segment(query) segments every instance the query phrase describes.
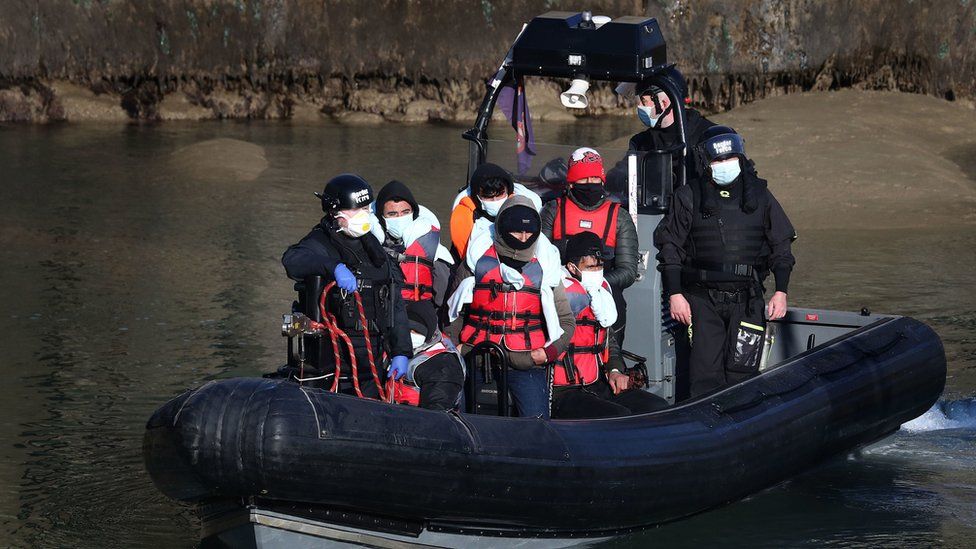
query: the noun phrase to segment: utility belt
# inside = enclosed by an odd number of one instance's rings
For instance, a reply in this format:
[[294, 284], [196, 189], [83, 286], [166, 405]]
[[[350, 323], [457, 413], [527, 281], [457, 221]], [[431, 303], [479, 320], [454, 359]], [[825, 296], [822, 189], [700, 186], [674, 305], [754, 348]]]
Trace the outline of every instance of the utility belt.
[[748, 264], [741, 264], [723, 263], [691, 259], [682, 268], [682, 280], [687, 284], [706, 282], [733, 282], [743, 280], [753, 280], [758, 271], [756, 266]]
[[715, 304], [723, 303], [732, 304], [746, 303], [751, 298], [757, 295], [756, 289], [754, 285], [750, 285], [742, 288], [731, 290], [723, 290], [714, 288], [710, 288], [693, 284], [683, 289], [693, 295], [711, 300]]

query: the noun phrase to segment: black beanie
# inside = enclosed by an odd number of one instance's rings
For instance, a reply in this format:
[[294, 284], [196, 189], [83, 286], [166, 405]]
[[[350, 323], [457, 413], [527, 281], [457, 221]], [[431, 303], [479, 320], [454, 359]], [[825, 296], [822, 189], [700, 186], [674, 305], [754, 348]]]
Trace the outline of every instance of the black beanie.
[[504, 181], [508, 195], [514, 194], [514, 184], [510, 173], [503, 168], [495, 164], [490, 163], [486, 163], [477, 167], [473, 173], [470, 180], [470, 196], [473, 198], [478, 196], [480, 188], [484, 182], [494, 179], [500, 179]]
[[[517, 205], [502, 209], [496, 221], [496, 231], [500, 233], [504, 242], [514, 249], [519, 250], [526, 249], [534, 244], [538, 238], [541, 228], [541, 221], [538, 212], [533, 208], [522, 205]], [[527, 242], [523, 242], [511, 236], [510, 232], [521, 232], [523, 231], [533, 233]]]
[[425, 339], [429, 341], [438, 330], [438, 326], [437, 313], [433, 305], [430, 301], [406, 301], [406, 310], [411, 330], [424, 335]]
[[599, 236], [592, 232], [584, 231], [571, 236], [567, 239], [565, 249], [562, 260], [564, 264], [571, 262], [575, 263], [580, 259], [584, 257], [591, 256], [603, 260], [603, 242]]
[[408, 187], [403, 183], [397, 180], [391, 180], [378, 192], [375, 204], [376, 208], [376, 215], [381, 221], [384, 219], [383, 210], [386, 202], [393, 201], [405, 201], [409, 203], [413, 211], [413, 219], [417, 219], [419, 214], [419, 205]]

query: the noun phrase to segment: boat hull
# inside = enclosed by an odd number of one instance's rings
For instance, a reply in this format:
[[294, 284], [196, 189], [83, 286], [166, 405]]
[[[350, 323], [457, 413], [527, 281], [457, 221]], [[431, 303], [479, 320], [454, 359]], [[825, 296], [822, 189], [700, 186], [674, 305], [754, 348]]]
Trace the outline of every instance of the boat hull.
[[883, 437], [924, 412], [941, 396], [947, 368], [941, 341], [929, 327], [908, 317], [886, 318], [798, 356], [757, 377], [704, 398], [659, 412], [622, 418], [563, 421], [466, 415], [389, 405], [308, 388], [283, 380], [243, 378], [214, 381], [177, 397], [158, 410], [148, 422], [144, 445], [145, 465], [157, 487], [168, 496], [186, 502], [258, 498], [355, 511], [417, 522], [432, 531], [477, 535], [569, 537], [613, 535], [677, 519], [737, 500], [784, 480], [832, 456]]

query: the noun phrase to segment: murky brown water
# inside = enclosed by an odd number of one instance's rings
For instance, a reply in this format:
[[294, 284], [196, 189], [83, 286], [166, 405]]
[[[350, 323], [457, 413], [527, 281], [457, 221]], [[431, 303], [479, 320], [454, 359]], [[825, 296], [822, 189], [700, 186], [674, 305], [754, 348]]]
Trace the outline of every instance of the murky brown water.
[[[0, 540], [4, 545], [114, 547], [192, 545], [198, 536], [192, 512], [158, 495], [141, 466], [143, 424], [155, 408], [185, 388], [215, 377], [260, 375], [280, 364], [285, 349], [277, 327], [293, 296], [278, 260], [282, 251], [318, 220], [318, 204], [311, 194], [336, 172], [355, 169], [379, 185], [393, 177], [405, 180], [443, 220], [467, 164], [461, 128], [436, 126], [357, 128], [254, 123], [209, 123], [150, 127], [131, 126], [0, 127], [0, 371], [6, 380], [0, 408]], [[617, 542], [628, 546], [692, 544], [873, 546], [876, 542], [956, 546], [976, 529], [976, 433], [969, 412], [956, 416], [958, 429], [905, 432], [856, 457], [836, 459], [825, 467], [731, 507]], [[792, 304], [814, 307], [872, 310], [913, 315], [931, 324], [943, 338], [950, 363], [947, 397], [965, 404], [976, 394], [976, 227], [935, 226], [917, 230], [803, 230], [795, 248], [799, 262], [791, 294]], [[600, 143], [633, 126], [628, 119], [583, 127]], [[245, 141], [254, 145], [222, 141], [202, 155], [184, 147], [217, 138]], [[536, 130], [551, 139], [569, 138], [577, 129]]]

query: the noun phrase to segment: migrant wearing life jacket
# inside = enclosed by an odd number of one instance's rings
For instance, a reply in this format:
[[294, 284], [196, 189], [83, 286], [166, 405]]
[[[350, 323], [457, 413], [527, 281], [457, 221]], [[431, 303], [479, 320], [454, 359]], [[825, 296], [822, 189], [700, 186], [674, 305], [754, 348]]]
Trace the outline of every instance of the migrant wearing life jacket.
[[404, 250], [402, 259], [399, 264], [405, 280], [401, 294], [404, 299], [410, 301], [432, 300], [434, 294], [433, 279], [434, 262], [440, 238], [438, 229], [431, 229], [431, 231], [418, 238]]
[[474, 275], [475, 281], [472, 301], [469, 306], [460, 337], [462, 343], [473, 345], [488, 340], [512, 351], [529, 351], [544, 347], [546, 342], [546, 333], [543, 320], [540, 290], [543, 278], [542, 266], [534, 256], [522, 269], [523, 285], [519, 290], [503, 280], [496, 250], [493, 244], [477, 262]]
[[706, 181], [701, 181], [696, 185], [692, 185], [694, 216], [686, 248], [688, 257], [682, 269], [682, 284], [709, 286], [716, 283], [744, 288], [754, 285], [757, 280], [764, 277], [765, 260], [770, 252], [765, 234], [768, 203], [765, 181], [744, 171], [732, 192], [740, 195], [725, 199], [718, 197], [719, 191]]
[[[569, 284], [564, 286], [568, 301], [576, 319], [576, 328], [570, 345], [557, 363], [553, 371], [553, 386], [578, 385], [588, 385], [593, 383], [599, 378], [600, 366], [608, 360], [609, 350], [607, 344], [608, 330], [600, 325], [591, 307], [591, 298], [580, 282], [573, 277], [564, 278]], [[609, 285], [604, 280], [603, 287], [609, 291]]]
[[451, 341], [445, 334], [441, 333], [439, 340], [423, 350], [415, 350], [414, 357], [409, 361], [407, 374], [401, 379], [394, 382], [394, 401], [400, 404], [405, 404], [413, 406], [419, 406], [420, 400], [420, 390], [415, 379], [417, 369], [426, 362], [445, 353], [453, 355], [458, 361], [461, 371], [465, 372], [465, 365], [463, 357]]
[[615, 252], [617, 233], [617, 217], [620, 204], [607, 199], [598, 207], [593, 210], [586, 210], [582, 208], [567, 196], [562, 196], [557, 199], [556, 215], [553, 225], [553, 243], [562, 249], [564, 245], [559, 242], [580, 232], [587, 231], [592, 232], [600, 236], [604, 243], [604, 258], [607, 263], [612, 266]]

